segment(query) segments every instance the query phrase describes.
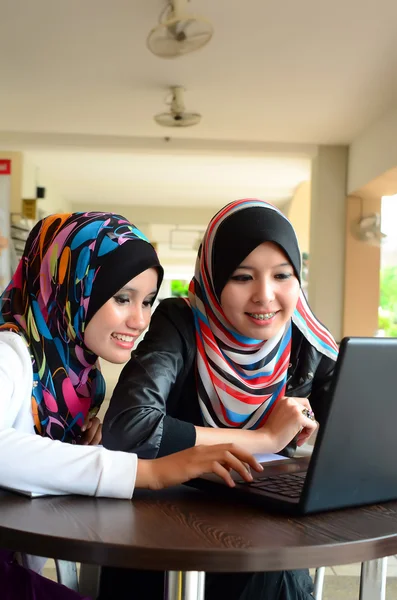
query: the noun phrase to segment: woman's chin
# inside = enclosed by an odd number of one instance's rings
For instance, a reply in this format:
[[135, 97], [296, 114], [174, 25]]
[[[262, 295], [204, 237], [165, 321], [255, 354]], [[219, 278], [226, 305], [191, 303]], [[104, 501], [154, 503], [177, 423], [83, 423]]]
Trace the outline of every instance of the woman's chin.
[[100, 358], [110, 363], [115, 364], [123, 364], [127, 362], [131, 357], [131, 350], [117, 350], [115, 351], [110, 351], [104, 352], [99, 355]]

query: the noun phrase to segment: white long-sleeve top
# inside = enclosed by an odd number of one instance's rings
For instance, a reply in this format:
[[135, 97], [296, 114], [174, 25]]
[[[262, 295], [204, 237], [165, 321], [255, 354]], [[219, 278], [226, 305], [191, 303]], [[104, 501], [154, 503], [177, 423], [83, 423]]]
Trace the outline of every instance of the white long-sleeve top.
[[108, 450], [100, 446], [87, 446], [73, 445], [45, 438], [35, 434], [31, 403], [33, 376], [32, 364], [28, 348], [20, 336], [12, 332], [0, 332], [0, 486], [41, 494], [81, 494], [91, 496], [102, 496], [120, 498], [131, 498], [134, 490], [137, 467], [137, 458], [136, 454]]

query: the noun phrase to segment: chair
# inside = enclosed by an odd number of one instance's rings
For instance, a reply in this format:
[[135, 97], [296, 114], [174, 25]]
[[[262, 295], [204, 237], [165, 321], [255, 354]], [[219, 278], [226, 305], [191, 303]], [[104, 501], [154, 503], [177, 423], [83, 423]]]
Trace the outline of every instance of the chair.
[[89, 596], [94, 599], [96, 598], [99, 592], [100, 572], [102, 567], [95, 565], [82, 563], [78, 572], [76, 562], [55, 559], [55, 563], [58, 582], [83, 595]]

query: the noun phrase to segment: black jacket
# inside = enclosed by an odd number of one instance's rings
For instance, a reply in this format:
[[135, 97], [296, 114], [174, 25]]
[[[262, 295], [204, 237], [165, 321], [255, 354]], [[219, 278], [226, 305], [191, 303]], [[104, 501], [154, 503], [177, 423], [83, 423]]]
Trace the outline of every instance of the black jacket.
[[[195, 360], [196, 352], [195, 331], [192, 311], [184, 299], [170, 298], [160, 303], [153, 315], [149, 330], [123, 370], [113, 393], [103, 426], [103, 445], [110, 449], [136, 452], [141, 458], [155, 458], [194, 446], [196, 438], [195, 425], [202, 426], [203, 422], [198, 402], [195, 381]], [[335, 363], [320, 353], [305, 339], [297, 328], [293, 325], [291, 359], [288, 374], [286, 396], [309, 397], [317, 420], [322, 424], [327, 408], [326, 396]]]

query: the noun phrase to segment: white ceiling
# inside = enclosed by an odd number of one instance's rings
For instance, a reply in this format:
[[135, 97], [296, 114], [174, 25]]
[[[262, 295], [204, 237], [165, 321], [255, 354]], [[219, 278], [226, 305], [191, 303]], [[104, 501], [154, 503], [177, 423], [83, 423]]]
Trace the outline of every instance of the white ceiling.
[[[167, 135], [189, 142], [200, 139], [209, 149], [218, 140], [290, 144], [348, 143], [397, 99], [395, 26], [397, 21], [397, 2], [391, 0], [335, 0], [328, 3], [316, 0], [286, 0], [282, 2], [258, 0], [191, 0], [187, 9], [205, 16], [214, 24], [215, 34], [209, 45], [197, 52], [176, 60], [162, 60], [152, 55], [145, 46], [146, 35], [156, 22], [165, 4], [164, 0], [69, 0], [63, 3], [51, 0], [2, 0], [0, 12], [0, 131], [12, 133], [0, 137], [0, 145], [5, 147], [15, 133], [20, 148], [24, 148], [24, 133], [49, 134], [45, 145], [30, 146], [42, 168], [50, 168], [66, 197], [71, 198], [70, 169], [80, 178], [82, 195], [100, 200], [110, 186], [129, 198], [142, 188], [142, 175], [149, 167], [140, 163], [136, 155], [135, 138], [151, 138], [153, 143]], [[188, 179], [188, 185], [179, 196], [176, 189], [167, 188], [176, 202], [208, 185], [208, 176], [215, 174], [215, 183], [229, 199], [265, 189], [281, 197], [296, 186], [302, 178], [302, 150], [294, 167], [291, 163], [291, 153], [286, 157], [279, 153], [277, 165], [267, 157], [264, 163], [245, 164], [242, 177], [241, 165], [234, 162], [222, 166], [219, 158], [209, 160], [206, 172], [202, 162], [192, 155], [189, 168], [183, 157], [162, 164], [161, 156], [148, 156], [160, 178], [150, 183], [147, 194], [164, 192], [164, 181], [175, 185], [174, 177]], [[179, 84], [186, 86], [186, 108], [203, 114], [201, 125], [181, 130], [169, 130], [154, 124], [153, 115], [165, 109], [164, 101], [168, 85]], [[98, 159], [98, 154], [86, 150], [73, 158], [70, 149], [58, 146], [59, 155], [47, 153], [59, 135], [92, 137], [95, 145], [110, 153]], [[128, 158], [112, 151], [116, 136], [132, 147]], [[134, 171], [135, 186], [127, 185]], [[183, 173], [174, 166], [183, 164]]]

